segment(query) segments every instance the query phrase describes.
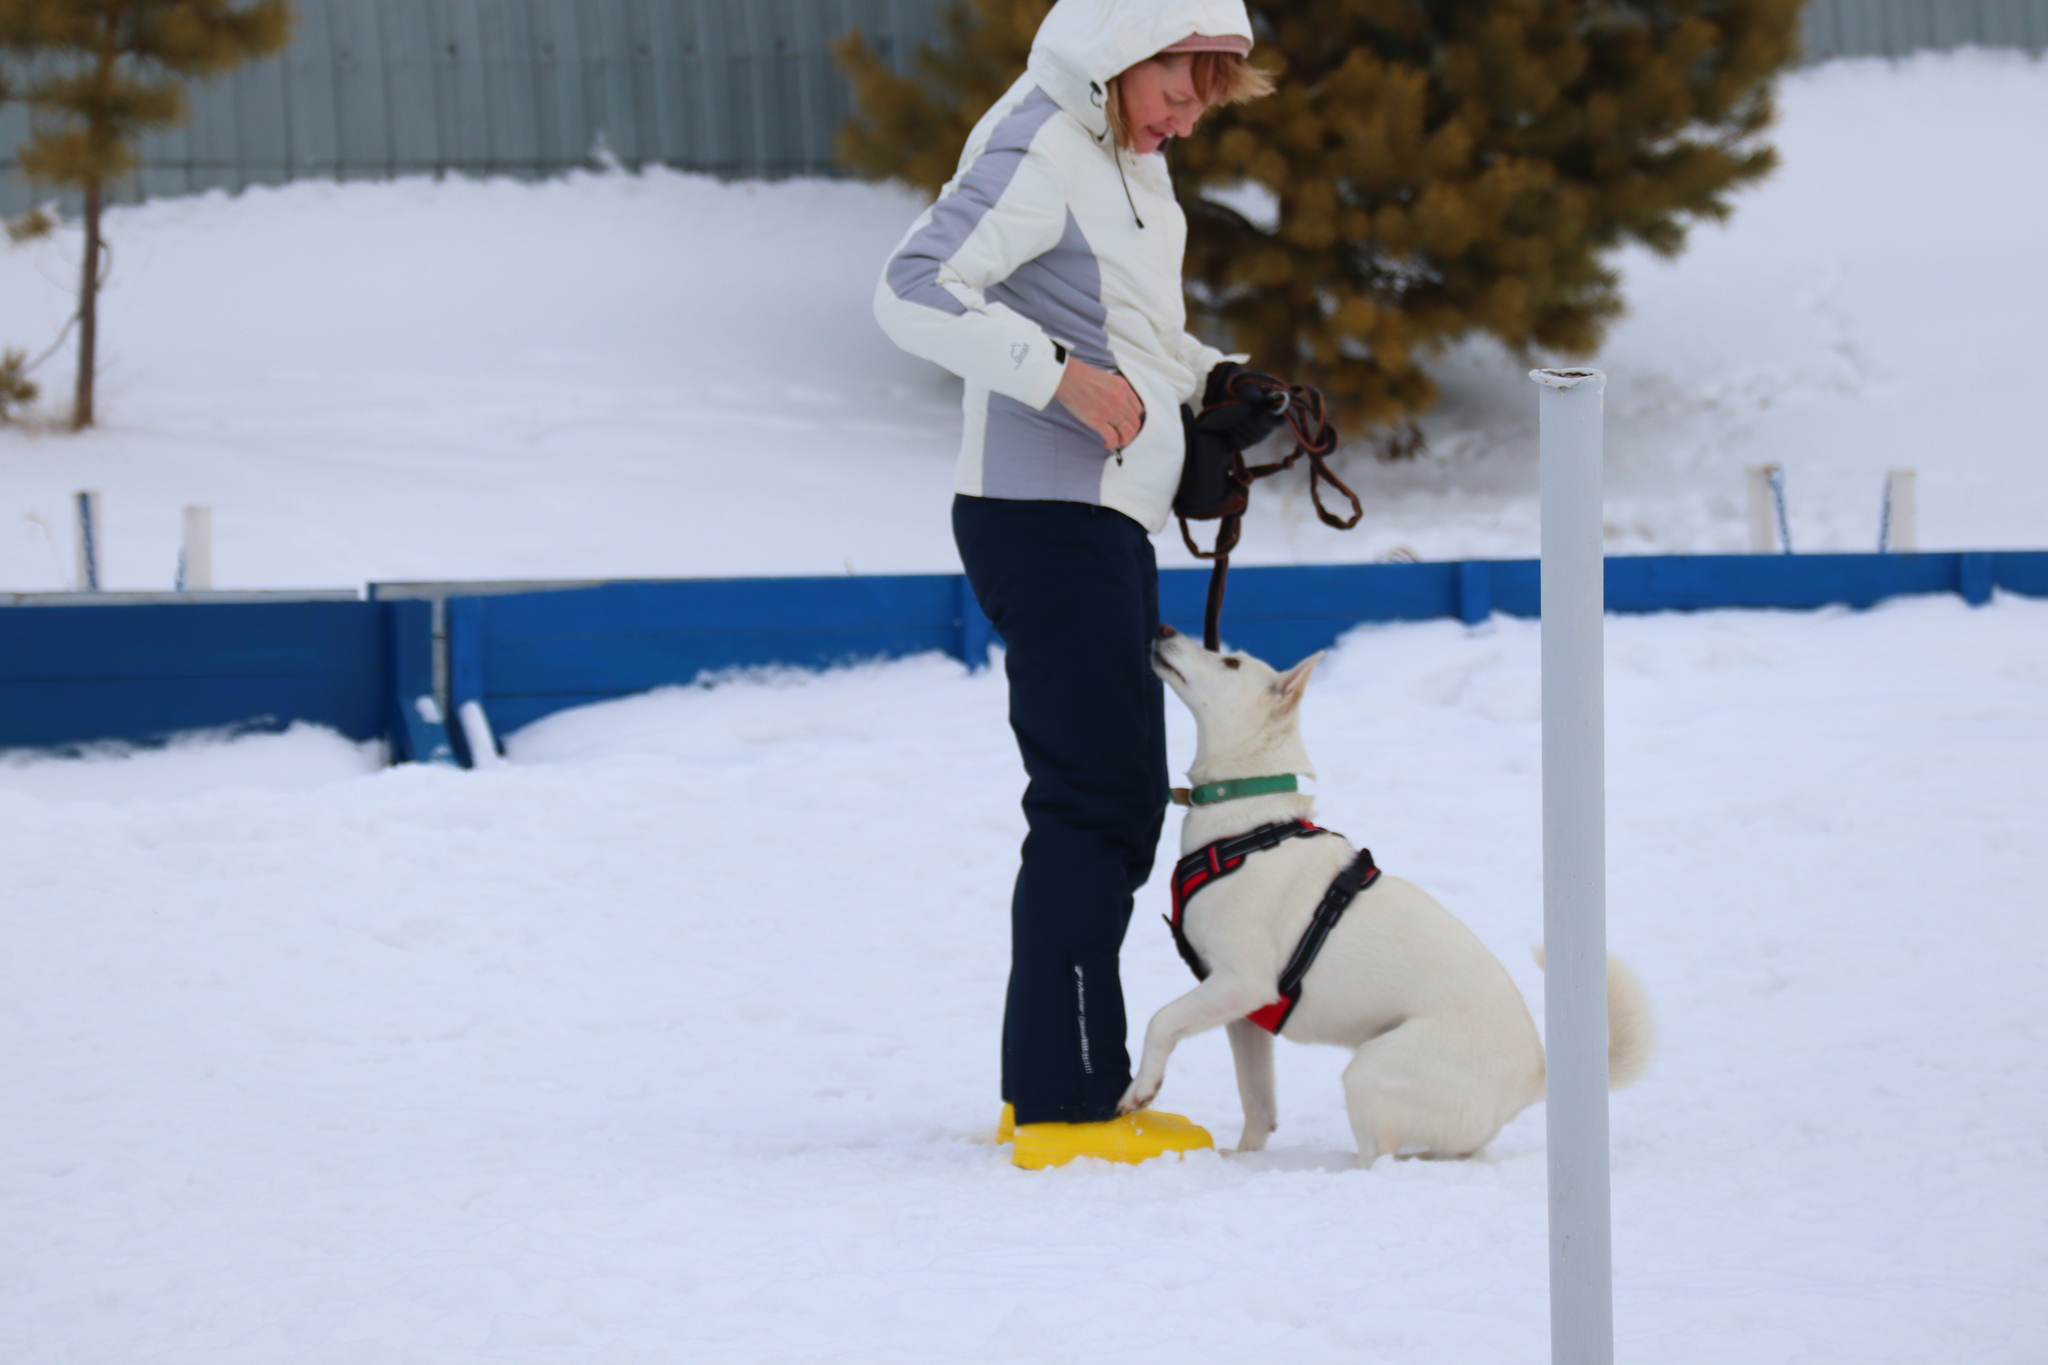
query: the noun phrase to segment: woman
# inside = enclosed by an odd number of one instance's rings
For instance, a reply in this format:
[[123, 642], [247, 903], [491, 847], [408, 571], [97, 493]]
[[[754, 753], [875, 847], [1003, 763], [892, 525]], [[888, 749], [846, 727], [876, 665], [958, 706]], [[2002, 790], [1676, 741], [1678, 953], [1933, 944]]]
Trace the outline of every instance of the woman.
[[977, 599], [1006, 645], [1011, 719], [1029, 779], [1024, 801], [1029, 827], [1012, 901], [1012, 958], [1002, 1042], [1002, 1097], [1014, 1111], [1016, 1164], [1045, 1167], [1085, 1154], [1126, 1161], [1213, 1144], [1201, 1129], [1174, 1115], [1115, 1115], [1130, 1078], [1118, 957], [1136, 890], [1148, 879], [1168, 797], [1162, 688], [1149, 663], [1159, 623], [1156, 567], [1149, 536], [1165, 526], [1183, 466], [1182, 404], [1199, 404], [1225, 356], [1186, 333], [1181, 271], [1186, 230], [1160, 150], [1170, 137], [1188, 135], [1207, 106], [1266, 94], [1271, 82], [1245, 61], [1253, 42], [1243, 0], [1058, 0], [1038, 31], [1026, 72], [971, 132], [957, 174], [892, 255], [876, 294], [877, 321], [898, 345], [963, 377], [965, 424], [953, 514], [956, 542]]

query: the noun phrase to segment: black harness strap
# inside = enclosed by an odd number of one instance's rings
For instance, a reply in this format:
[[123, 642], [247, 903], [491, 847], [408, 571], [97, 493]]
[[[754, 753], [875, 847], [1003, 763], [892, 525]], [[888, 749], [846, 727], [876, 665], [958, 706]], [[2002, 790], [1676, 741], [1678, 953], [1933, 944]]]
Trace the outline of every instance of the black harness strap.
[[1282, 998], [1276, 1019], [1269, 1024], [1264, 1017], [1276, 1007], [1270, 1005], [1248, 1017], [1277, 1034], [1300, 999], [1302, 982], [1331, 932], [1357, 895], [1376, 881], [1380, 874], [1369, 850], [1361, 849], [1355, 859], [1334, 879], [1279, 978], [1278, 988]]
[[1256, 828], [1247, 834], [1209, 844], [1178, 861], [1171, 881], [1172, 915], [1165, 917], [1180, 955], [1200, 981], [1210, 973], [1185, 935], [1183, 920], [1187, 900], [1212, 881], [1239, 869], [1251, 853], [1268, 850], [1291, 838], [1320, 836], [1330, 833], [1304, 819]]
[[[1205, 980], [1210, 972], [1185, 934], [1183, 921], [1188, 901], [1201, 889], [1217, 879], [1241, 868], [1249, 854], [1273, 848], [1290, 838], [1320, 836], [1331, 832], [1303, 820], [1261, 827], [1237, 838], [1215, 842], [1179, 860], [1171, 884], [1173, 913], [1166, 919], [1177, 949], [1198, 980]], [[1299, 1001], [1302, 982], [1328, 937], [1356, 896], [1375, 882], [1380, 874], [1369, 850], [1360, 850], [1354, 860], [1336, 877], [1318, 905], [1305, 932], [1284, 967], [1277, 982], [1279, 998], [1247, 1016], [1254, 1023], [1277, 1035]]]

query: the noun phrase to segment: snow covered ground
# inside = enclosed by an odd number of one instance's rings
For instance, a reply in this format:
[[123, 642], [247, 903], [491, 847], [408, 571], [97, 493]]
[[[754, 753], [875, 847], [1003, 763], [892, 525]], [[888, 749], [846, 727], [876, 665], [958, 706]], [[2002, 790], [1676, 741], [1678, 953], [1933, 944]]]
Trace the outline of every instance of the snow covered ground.
[[[1008, 879], [1021, 826], [1001, 678], [934, 657], [817, 676], [771, 676], [564, 712], [518, 735], [503, 769], [374, 768], [375, 755], [306, 731], [134, 756], [0, 765], [4, 1141], [0, 1143], [0, 1356], [14, 1365], [145, 1360], [160, 1365], [452, 1365], [456, 1362], [1074, 1362], [1135, 1352], [1166, 1361], [1538, 1362], [1547, 1358], [1542, 1109], [1524, 1114], [1477, 1161], [1351, 1168], [1335, 1051], [1281, 1048], [1282, 1128], [1263, 1155], [1020, 1173], [990, 1141]], [[1976, 612], [1947, 597], [1853, 612], [1678, 615], [1610, 621], [1612, 940], [1648, 983], [1664, 1040], [1649, 1076], [1613, 1100], [1618, 1358], [1643, 1365], [1785, 1362], [2035, 1365], [2048, 1357], [2048, 925], [2047, 604], [2004, 598]], [[1311, 687], [1305, 729], [1322, 772], [1320, 814], [1465, 917], [1541, 1010], [1536, 627], [1506, 619], [1359, 629]], [[1236, 1096], [1220, 1033], [1180, 1048], [1162, 1101], [1235, 1138]], [[1190, 984], [1160, 924], [1156, 878], [1126, 947], [1127, 989], [1138, 1021]], [[1172, 702], [1176, 766], [1190, 756], [1192, 729]]]
[[[957, 420], [952, 382], [889, 346], [868, 313], [873, 279], [918, 204], [898, 191], [845, 183], [734, 184], [661, 173], [555, 182], [314, 184], [152, 204], [113, 215], [117, 260], [104, 314], [104, 428], [84, 439], [0, 429], [0, 590], [56, 589], [69, 579], [68, 494], [89, 486], [105, 492], [108, 581], [123, 588], [169, 587], [183, 503], [215, 507], [216, 579], [223, 587], [352, 586], [371, 579], [943, 571], [956, 567], [944, 513]], [[1742, 549], [1742, 465], [1776, 460], [1787, 468], [1795, 544], [1806, 549], [1874, 549], [1884, 469], [1917, 467], [1926, 548], [2029, 548], [2048, 540], [2039, 392], [2048, 364], [2048, 261], [2038, 243], [2048, 212], [2048, 144], [2013, 130], [2048, 125], [2048, 65], [2013, 53], [1966, 52], [1897, 62], [1838, 62], [1794, 75], [1783, 90], [1782, 170], [1673, 264], [1630, 252], [1621, 259], [1633, 311], [1608, 344], [1611, 548], [1624, 553]], [[1303, 563], [1372, 558], [1404, 545], [1430, 559], [1535, 553], [1534, 388], [1498, 349], [1477, 344], [1440, 362], [1448, 400], [1429, 422], [1431, 456], [1407, 467], [1354, 467], [1369, 508], [1361, 529], [1341, 536], [1314, 523], [1301, 492], [1264, 487], [1240, 560]], [[40, 349], [68, 311], [76, 233], [0, 253], [0, 345]], [[69, 387], [62, 356], [39, 373], [54, 399]]]

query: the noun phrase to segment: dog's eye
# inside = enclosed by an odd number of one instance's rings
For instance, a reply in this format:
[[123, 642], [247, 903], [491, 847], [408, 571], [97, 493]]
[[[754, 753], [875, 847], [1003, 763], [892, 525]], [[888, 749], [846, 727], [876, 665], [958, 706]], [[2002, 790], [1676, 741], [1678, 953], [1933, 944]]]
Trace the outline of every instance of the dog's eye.
[[1241, 660], [1235, 657], [1231, 657], [1225, 656], [1222, 661], [1225, 666], [1234, 670], [1241, 668]]

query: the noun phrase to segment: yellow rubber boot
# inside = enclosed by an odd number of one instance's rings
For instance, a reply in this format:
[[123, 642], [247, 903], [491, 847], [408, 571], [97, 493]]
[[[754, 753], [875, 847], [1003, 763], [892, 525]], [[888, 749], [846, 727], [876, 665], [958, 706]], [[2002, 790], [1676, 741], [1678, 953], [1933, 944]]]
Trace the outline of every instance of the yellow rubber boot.
[[1006, 1102], [1002, 1108], [995, 1139], [998, 1145], [1014, 1142], [1015, 1129], [1014, 1106]]
[[1153, 1157], [1215, 1147], [1209, 1133], [1183, 1116], [1144, 1110], [1103, 1122], [1079, 1123], [1056, 1122], [1015, 1125], [1013, 1164], [1030, 1170], [1063, 1165], [1081, 1156], [1137, 1165]]

